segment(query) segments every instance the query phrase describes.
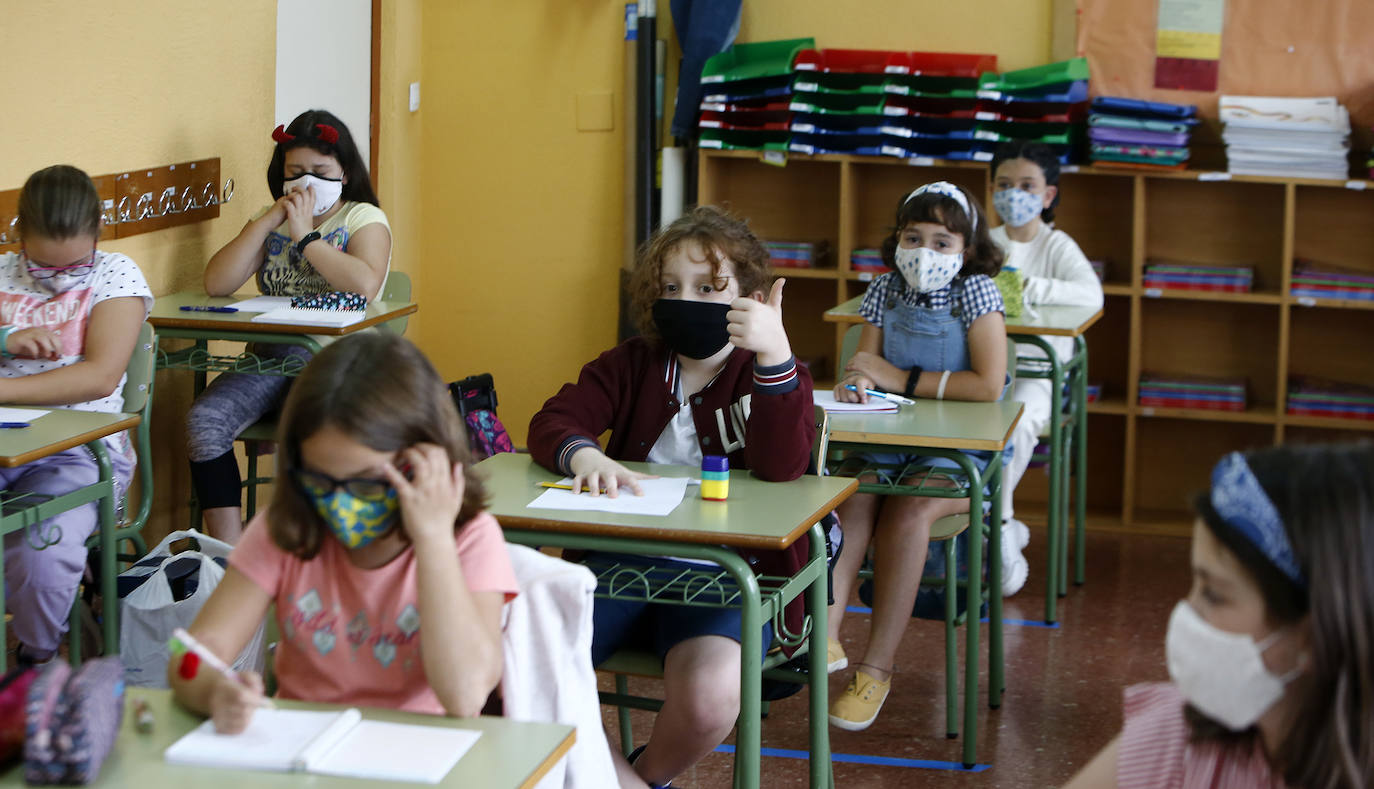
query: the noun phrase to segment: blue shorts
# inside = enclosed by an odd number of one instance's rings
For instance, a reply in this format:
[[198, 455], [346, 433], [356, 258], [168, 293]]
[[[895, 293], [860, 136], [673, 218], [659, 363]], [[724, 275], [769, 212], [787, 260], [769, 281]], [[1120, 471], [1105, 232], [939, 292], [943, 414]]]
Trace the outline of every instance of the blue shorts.
[[[648, 602], [639, 600], [622, 600], [597, 597], [594, 602], [593, 619], [592, 664], [597, 667], [618, 650], [625, 647], [652, 650], [661, 660], [677, 644], [698, 636], [716, 635], [740, 642], [742, 612], [737, 608], [723, 608]], [[663, 558], [654, 558], [591, 551], [583, 561], [592, 565], [611, 563], [639, 566], [692, 568], [700, 565]], [[762, 630], [760, 662], [766, 654], [772, 639], [772, 625], [768, 622]]]

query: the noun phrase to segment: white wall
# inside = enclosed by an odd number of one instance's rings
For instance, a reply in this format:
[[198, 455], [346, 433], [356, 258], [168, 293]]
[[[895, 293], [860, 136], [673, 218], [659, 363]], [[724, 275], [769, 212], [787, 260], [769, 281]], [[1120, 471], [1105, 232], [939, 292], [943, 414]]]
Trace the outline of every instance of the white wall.
[[369, 160], [370, 114], [371, 0], [277, 0], [277, 47], [275, 124], [285, 124], [306, 109], [326, 109], [341, 118], [350, 130], [364, 160]]

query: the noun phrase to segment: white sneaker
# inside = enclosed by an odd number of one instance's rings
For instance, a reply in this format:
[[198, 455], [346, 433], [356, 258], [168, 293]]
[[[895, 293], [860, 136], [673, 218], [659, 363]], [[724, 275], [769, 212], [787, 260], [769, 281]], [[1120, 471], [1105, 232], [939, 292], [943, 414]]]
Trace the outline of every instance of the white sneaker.
[[1028, 563], [1017, 546], [1004, 533], [1001, 545], [1002, 565], [1002, 597], [1010, 597], [1019, 591], [1025, 584], [1028, 578], [1029, 570]]
[[1009, 518], [1004, 521], [1002, 538], [1004, 544], [1014, 544], [1019, 550], [1023, 550], [1028, 546], [1030, 538], [1029, 528], [1026, 524], [1015, 518]]

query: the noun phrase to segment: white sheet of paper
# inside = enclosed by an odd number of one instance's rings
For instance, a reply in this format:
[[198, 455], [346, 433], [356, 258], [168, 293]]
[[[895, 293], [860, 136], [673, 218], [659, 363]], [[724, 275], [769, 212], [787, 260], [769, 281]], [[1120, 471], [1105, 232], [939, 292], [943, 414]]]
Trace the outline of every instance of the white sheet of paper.
[[898, 404], [879, 398], [869, 397], [868, 403], [849, 403], [836, 401], [833, 391], [825, 390], [817, 390], [813, 392], [814, 404], [821, 406], [828, 412], [845, 412], [896, 413], [898, 409]]
[[363, 720], [349, 732], [337, 745], [310, 768], [310, 773], [343, 776], [378, 781], [406, 781], [438, 784], [480, 737], [482, 732], [475, 730]]
[[[616, 499], [605, 495], [594, 497], [585, 492], [575, 493], [569, 490], [547, 489], [527, 506], [533, 509], [552, 509], [590, 511], [602, 511], [623, 514], [665, 516], [671, 513], [681, 502], [690, 478], [678, 477], [638, 480], [644, 495], [637, 496], [622, 487]], [[572, 478], [565, 478], [560, 482], [571, 485]]]
[[45, 409], [28, 409], [5, 407], [0, 407], [0, 422], [31, 422], [51, 412]]
[[283, 307], [290, 307], [291, 296], [258, 296], [227, 305], [243, 312], [264, 312]]
[[237, 736], [216, 733], [213, 721], [206, 721], [165, 750], [165, 759], [170, 763], [213, 767], [285, 771], [291, 769], [301, 751], [317, 736], [345, 713], [274, 709], [256, 710], [247, 728]]

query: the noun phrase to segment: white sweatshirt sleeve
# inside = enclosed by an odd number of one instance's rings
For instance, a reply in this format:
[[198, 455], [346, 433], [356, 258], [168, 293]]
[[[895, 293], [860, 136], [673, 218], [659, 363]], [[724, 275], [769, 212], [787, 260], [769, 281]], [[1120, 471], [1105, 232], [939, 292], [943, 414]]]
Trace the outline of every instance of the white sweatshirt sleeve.
[[1041, 260], [1026, 260], [1021, 267], [1022, 273], [1026, 275], [1025, 290], [1027, 302], [1037, 305], [1056, 305], [1101, 307], [1104, 299], [1101, 284], [1086, 257], [1074, 240], [1066, 232], [1054, 230], [1044, 247]]

